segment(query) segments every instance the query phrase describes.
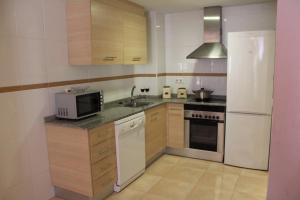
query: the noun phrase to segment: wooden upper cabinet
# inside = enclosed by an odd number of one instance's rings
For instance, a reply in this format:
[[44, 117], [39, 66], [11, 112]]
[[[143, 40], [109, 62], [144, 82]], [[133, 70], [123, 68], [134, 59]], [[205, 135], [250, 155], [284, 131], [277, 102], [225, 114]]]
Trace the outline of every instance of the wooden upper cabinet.
[[122, 11], [112, 6], [104, 4], [98, 0], [92, 0], [91, 14], [92, 24], [92, 29], [91, 33], [92, 37], [92, 64], [121, 64], [123, 60], [123, 30], [122, 26], [123, 22], [122, 17]]
[[146, 64], [147, 62], [147, 36], [146, 17], [144, 16], [138, 15], [133, 13], [125, 12], [124, 15], [124, 48], [124, 64]]
[[69, 57], [69, 63], [75, 65], [104, 64], [143, 64], [147, 63], [147, 43], [146, 18], [144, 8], [138, 5], [125, 0], [68, 0], [67, 9], [68, 35]]

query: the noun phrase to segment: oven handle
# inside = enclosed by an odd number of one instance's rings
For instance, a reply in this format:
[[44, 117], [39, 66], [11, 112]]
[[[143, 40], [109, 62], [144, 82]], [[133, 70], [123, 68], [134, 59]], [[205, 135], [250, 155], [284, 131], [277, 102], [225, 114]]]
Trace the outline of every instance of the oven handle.
[[184, 120], [184, 128], [185, 132], [184, 130], [185, 138], [185, 148], [189, 148], [190, 140], [190, 120]]
[[224, 122], [219, 122], [218, 125], [218, 139], [217, 152], [222, 153], [224, 153], [224, 145], [225, 133], [224, 126]]

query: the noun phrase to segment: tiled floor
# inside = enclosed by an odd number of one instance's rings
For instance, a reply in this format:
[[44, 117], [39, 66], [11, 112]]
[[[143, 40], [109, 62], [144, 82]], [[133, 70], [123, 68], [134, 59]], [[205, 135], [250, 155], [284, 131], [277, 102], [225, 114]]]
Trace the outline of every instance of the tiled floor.
[[266, 200], [267, 183], [268, 175], [266, 172], [250, 170], [227, 166], [223, 164], [219, 163], [205, 161], [174, 156], [164, 155], [147, 169], [144, 175], [131, 184], [121, 192], [112, 194], [107, 200]]

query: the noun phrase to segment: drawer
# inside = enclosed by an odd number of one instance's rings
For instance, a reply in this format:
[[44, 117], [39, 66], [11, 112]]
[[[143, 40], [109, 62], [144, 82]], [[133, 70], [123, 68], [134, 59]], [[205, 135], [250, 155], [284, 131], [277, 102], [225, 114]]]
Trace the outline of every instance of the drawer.
[[168, 104], [168, 108], [169, 112], [170, 110], [179, 111], [183, 111], [184, 107], [182, 104], [174, 104], [170, 103], [172, 104]]
[[100, 127], [93, 129], [90, 132], [90, 145], [92, 146], [100, 143], [114, 136], [114, 126], [111, 124], [107, 124], [109, 125], [104, 125]]
[[116, 168], [113, 169], [109, 171], [99, 178], [95, 180], [93, 180], [93, 186], [94, 196], [98, 196], [96, 195], [99, 194], [103, 192], [109, 187], [113, 187], [113, 186], [116, 181]]
[[100, 160], [92, 165], [92, 170], [93, 178], [94, 180], [99, 178], [109, 171], [115, 168], [116, 168], [116, 158], [115, 154], [112, 154], [106, 157], [101, 160]]
[[91, 147], [91, 162], [94, 163], [112, 154], [115, 154], [115, 138], [113, 137], [110, 138], [96, 145]]

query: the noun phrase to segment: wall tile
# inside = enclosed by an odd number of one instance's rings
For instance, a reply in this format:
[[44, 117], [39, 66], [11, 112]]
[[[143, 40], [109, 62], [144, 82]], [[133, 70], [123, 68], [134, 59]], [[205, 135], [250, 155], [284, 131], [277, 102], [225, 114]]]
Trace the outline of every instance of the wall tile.
[[16, 65], [17, 56], [16, 58], [15, 39], [12, 37], [0, 36], [0, 64], [1, 68], [0, 79], [0, 87], [7, 86], [15, 85], [19, 84], [18, 76], [17, 63]]
[[51, 183], [51, 180], [50, 175], [48, 170], [45, 171], [41, 173], [35, 173], [35, 175], [33, 177], [33, 190], [34, 200], [48, 200], [52, 198], [55, 194], [54, 193], [54, 189]]
[[42, 0], [15, 0], [15, 4], [17, 31], [17, 35], [19, 36], [36, 39], [39, 38], [44, 38], [44, 24], [43, 19], [44, 19], [43, 15], [44, 9], [44, 1]]
[[16, 40], [15, 38], [15, 51], [16, 63], [18, 71], [17, 75], [20, 82], [20, 84], [26, 84], [43, 83], [47, 81], [46, 67], [45, 58], [45, 54], [44, 41], [40, 39], [17, 38]]
[[14, 0], [1, 0], [0, 3], [0, 25], [1, 23], [0, 30], [0, 35], [11, 36], [16, 34], [16, 20], [15, 13], [16, 15], [15, 8], [15, 4]]
[[81, 66], [72, 66], [68, 64], [68, 49], [67, 42], [46, 40], [45, 42], [45, 46], [46, 50], [45, 49], [46, 61], [46, 68], [49, 82], [71, 80], [84, 79], [88, 78], [88, 71], [85, 67]]
[[231, 6], [223, 8], [223, 19], [225, 20], [223, 23], [223, 43], [227, 46], [227, 36], [228, 32], [246, 31], [265, 30], [275, 30], [276, 26], [276, 3], [271, 2], [269, 3], [255, 4], [243, 6]]
[[196, 11], [184, 12], [167, 14], [165, 20], [166, 25], [165, 23], [166, 30], [165, 28], [166, 47], [171, 47], [178, 46], [180, 47], [186, 45], [200, 45], [203, 41], [203, 19], [202, 21], [203, 15], [203, 10], [198, 10]]
[[45, 21], [45, 35], [46, 39], [53, 40], [60, 40], [65, 41], [67, 40], [67, 36], [66, 15], [66, 0], [45, 0], [45, 17], [44, 15]]
[[96, 88], [101, 89], [104, 91], [104, 101], [107, 102], [108, 102], [123, 98], [130, 97], [130, 92], [133, 85], [135, 84], [134, 79], [130, 78], [132, 79], [127, 79], [111, 81], [107, 81], [89, 84], [92, 88]]
[[29, 159], [29, 147], [28, 138], [22, 134], [22, 130], [20, 129], [19, 125], [22, 119], [21, 114], [20, 107], [18, 107], [18, 103], [19, 95], [16, 93], [5, 93], [0, 95], [0, 101], [1, 103], [0, 108], [1, 112], [6, 114], [0, 115], [1, 127], [0, 154], [1, 163], [0, 168], [0, 191], [2, 190], [6, 191], [7, 189], [15, 186], [21, 182], [26, 182], [31, 176], [31, 171]]
[[[137, 88], [136, 89], [135, 95], [140, 95], [143, 93], [139, 90], [142, 88], [148, 88], [150, 89], [149, 93], [146, 94], [149, 95], [158, 95], [158, 91], [157, 78], [155, 77], [139, 77], [134, 79], [134, 84], [135, 84]], [[143, 95], [146, 95], [145, 91]]]
[[131, 65], [96, 65], [92, 66], [81, 66], [85, 69], [88, 70], [88, 78], [106, 77], [113, 76], [124, 75], [133, 74], [134, 72], [134, 67]]
[[33, 188], [32, 181], [27, 180], [29, 181], [25, 182], [22, 182], [15, 186], [10, 188], [7, 190], [6, 191], [4, 195], [3, 200], [35, 200], [34, 197], [33, 192]]

